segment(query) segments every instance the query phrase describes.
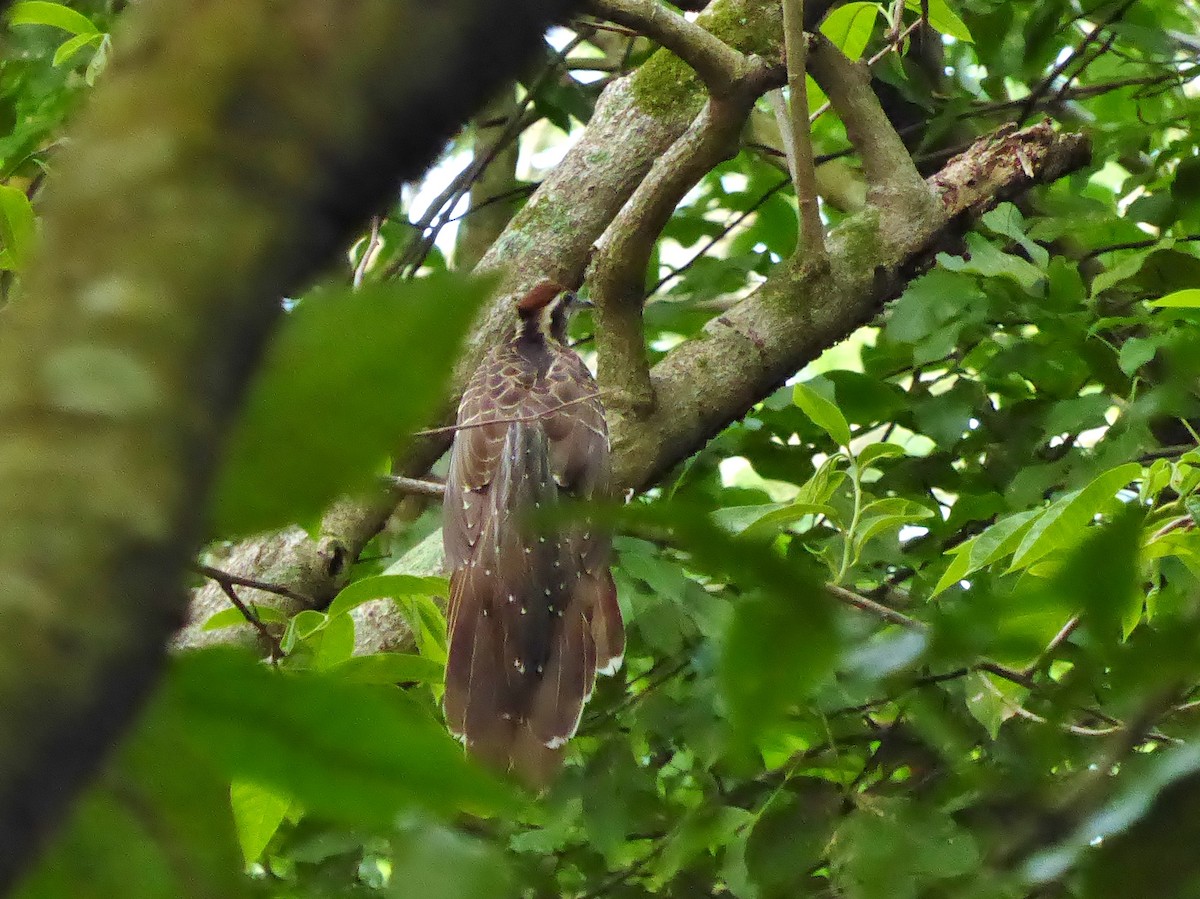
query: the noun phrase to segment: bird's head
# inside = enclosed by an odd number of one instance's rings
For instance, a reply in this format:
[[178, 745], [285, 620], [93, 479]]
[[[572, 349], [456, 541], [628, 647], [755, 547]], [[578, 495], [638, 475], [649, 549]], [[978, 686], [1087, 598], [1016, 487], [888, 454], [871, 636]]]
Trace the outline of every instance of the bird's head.
[[575, 293], [552, 281], [546, 280], [537, 284], [523, 296], [516, 306], [520, 321], [519, 335], [530, 339], [551, 338], [561, 343], [566, 341], [566, 334], [572, 313], [578, 309], [590, 307], [591, 303], [580, 299]]

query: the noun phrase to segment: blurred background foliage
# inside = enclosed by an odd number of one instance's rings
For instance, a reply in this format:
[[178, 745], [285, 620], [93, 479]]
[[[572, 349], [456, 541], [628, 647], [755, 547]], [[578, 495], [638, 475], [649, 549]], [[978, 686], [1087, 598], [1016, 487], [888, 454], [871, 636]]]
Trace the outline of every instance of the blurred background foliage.
[[[445, 650], [442, 579], [405, 574], [404, 555], [437, 530], [438, 509], [411, 499], [356, 563], [351, 585], [324, 611], [247, 610], [274, 634], [277, 671], [227, 650], [178, 657], [166, 688], [23, 892], [24, 897], [309, 896], [812, 896], [854, 899], [1199, 896], [1200, 539], [1197, 535], [1200, 423], [1200, 158], [1196, 138], [1200, 9], [1182, 0], [935, 0], [928, 29], [874, 64], [876, 92], [924, 172], [931, 173], [982, 134], [1045, 117], [1094, 141], [1091, 167], [995, 209], [872, 322], [816, 360], [650, 490], [616, 512], [615, 573], [631, 639], [625, 668], [599, 684], [555, 790], [535, 802], [471, 768], [441, 727], [438, 702]], [[542, 59], [453, 142], [423, 183], [412, 184], [320, 287], [298, 301], [245, 416], [213, 516], [221, 539], [287, 522], [310, 527], [323, 503], [383, 471], [396, 434], [428, 416], [437, 390], [422, 363], [463, 333], [484, 291], [461, 277], [587, 123], [601, 89], [654, 51], [643, 38], [585, 17], [549, 33]], [[648, 272], [647, 344], [656, 358], [757, 285], [797, 242], [795, 205], [770, 107], [764, 100], [747, 128], [742, 151], [701, 180], [666, 227]], [[0, 70], [0, 268], [11, 291], [36, 234], [37, 193], [72, 109], [103, 74], [123, 0], [12, 5]], [[862, 206], [864, 189], [841, 124], [829, 113], [813, 126], [825, 219], [833, 224]], [[858, 3], [835, 4], [823, 28], [850, 56], [880, 55], [893, 15], [910, 24], [921, 9]], [[416, 634], [410, 652], [355, 656], [354, 606], [391, 596]], [[320, 435], [305, 434], [314, 395], [327, 407]], [[208, 622], [214, 631], [245, 620], [233, 607]], [[591, 326], [578, 321], [575, 338], [587, 356]]]

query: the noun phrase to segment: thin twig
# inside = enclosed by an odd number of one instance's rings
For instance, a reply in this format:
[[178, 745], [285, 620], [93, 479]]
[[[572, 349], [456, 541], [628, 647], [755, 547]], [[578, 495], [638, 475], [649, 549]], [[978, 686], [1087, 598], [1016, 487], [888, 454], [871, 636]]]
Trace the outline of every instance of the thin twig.
[[291, 599], [302, 604], [307, 608], [315, 608], [317, 604], [313, 598], [292, 590], [285, 586], [241, 576], [206, 565], [196, 563], [191, 566], [194, 571], [215, 581], [219, 584], [224, 583], [246, 587], [281, 596]]
[[1057, 650], [1074, 632], [1081, 622], [1080, 616], [1076, 615], [1071, 617], [1051, 640], [1033, 663], [1026, 667], [1024, 674], [1031, 676], [1049, 660]]
[[1018, 127], [1022, 125], [1043, 97], [1067, 68], [1095, 41], [1104, 30], [1124, 15], [1136, 0], [1124, 0], [1104, 19], [1096, 24], [1085, 37], [1081, 44], [1058, 63], [1051, 71], [1029, 94], [1015, 119]]
[[574, 405], [601, 397], [606, 391], [597, 391], [592, 393], [566, 401], [556, 406], [533, 415], [490, 419], [483, 421], [458, 424], [414, 432], [414, 436], [440, 436], [448, 434], [454, 434], [461, 430], [465, 430], [499, 424], [528, 423], [538, 421], [549, 415]]
[[242, 614], [245, 619], [269, 645], [271, 662], [283, 658], [285, 654], [278, 638], [274, 635], [257, 614], [241, 600], [229, 579], [225, 578], [214, 578], [231, 603]]
[[[872, 67], [890, 53], [897, 50], [903, 43], [922, 23], [918, 20], [907, 27], [896, 36], [895, 40], [891, 41], [884, 47], [867, 60], [867, 68]], [[827, 100], [809, 116], [810, 125], [832, 108], [831, 102]]]
[[371, 218], [369, 234], [361, 256], [354, 270], [352, 282], [355, 290], [360, 288], [367, 273], [373, 265], [382, 246], [380, 235], [380, 229], [383, 217], [377, 215]]
[[387, 476], [385, 479], [388, 484], [400, 492], [408, 494], [428, 496], [441, 499], [445, 493], [445, 483], [438, 481], [433, 481], [401, 476]]

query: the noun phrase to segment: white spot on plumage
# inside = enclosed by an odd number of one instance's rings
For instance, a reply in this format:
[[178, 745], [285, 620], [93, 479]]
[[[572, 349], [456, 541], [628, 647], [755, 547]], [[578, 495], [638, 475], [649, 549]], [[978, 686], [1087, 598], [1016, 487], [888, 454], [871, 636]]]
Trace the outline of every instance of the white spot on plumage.
[[544, 591], [545, 596], [550, 596], [551, 594], [551, 589], [547, 587]]
[[510, 603], [514, 603], [515, 601], [515, 595], [510, 593], [508, 597], [508, 602]]
[[610, 676], [616, 673], [620, 668], [623, 662], [623, 656], [619, 655], [612, 658], [602, 667], [597, 667], [597, 673], [604, 676]]
[[527, 607], [523, 606], [521, 606], [520, 610], [520, 614], [523, 615], [527, 614]]
[[567, 742], [567, 738], [561, 737], [555, 737], [550, 740], [545, 742], [545, 746], [550, 749], [556, 749], [562, 747]]

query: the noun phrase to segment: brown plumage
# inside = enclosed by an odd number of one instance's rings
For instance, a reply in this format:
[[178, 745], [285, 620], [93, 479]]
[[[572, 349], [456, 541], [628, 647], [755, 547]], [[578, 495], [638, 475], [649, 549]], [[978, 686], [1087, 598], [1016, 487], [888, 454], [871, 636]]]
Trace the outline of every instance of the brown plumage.
[[576, 353], [563, 342], [573, 296], [551, 282], [542, 282], [518, 303], [519, 324], [510, 340], [497, 346], [476, 369], [460, 404], [444, 504], [444, 545], [450, 577], [449, 644], [444, 705], [448, 725], [475, 756], [535, 787], [545, 786], [557, 770], [564, 743], [573, 735], [597, 673], [611, 673], [620, 665], [625, 635], [609, 566], [610, 536], [583, 519], [554, 517], [553, 508], [562, 496], [583, 500], [606, 497], [611, 487], [608, 432], [595, 381]]

